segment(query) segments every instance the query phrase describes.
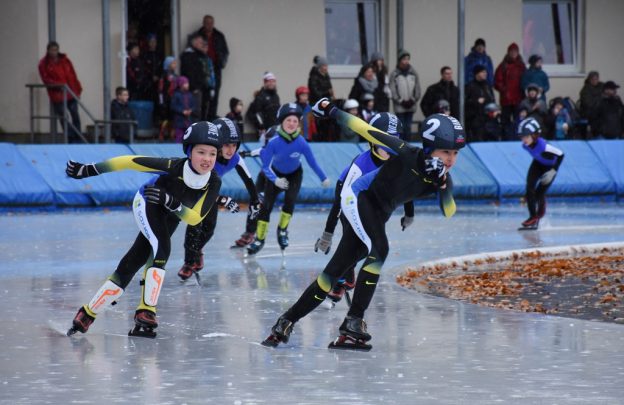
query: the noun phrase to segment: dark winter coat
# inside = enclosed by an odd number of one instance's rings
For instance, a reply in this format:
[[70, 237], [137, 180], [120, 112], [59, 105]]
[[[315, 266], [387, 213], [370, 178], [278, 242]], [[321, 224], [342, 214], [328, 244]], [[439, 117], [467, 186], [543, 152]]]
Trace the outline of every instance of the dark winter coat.
[[580, 92], [580, 112], [582, 116], [588, 119], [592, 120], [594, 117], [598, 106], [602, 100], [603, 84], [601, 81], [596, 86], [592, 86], [589, 82], [585, 83]]
[[421, 101], [420, 106], [424, 116], [426, 117], [437, 112], [437, 104], [439, 100], [443, 99], [448, 101], [450, 105], [450, 112], [453, 117], [459, 117], [459, 90], [453, 81], [449, 82], [442, 80], [428, 87]]
[[276, 90], [269, 90], [262, 88], [255, 97], [246, 114], [247, 119], [252, 123], [257, 130], [265, 130], [275, 125], [277, 120], [276, 116], [280, 106], [280, 99]]
[[[47, 56], [47, 55], [40, 60], [38, 68], [43, 84], [66, 84], [79, 98], [82, 91], [81, 83], [78, 79], [72, 63], [66, 54], [59, 53], [56, 62]], [[48, 93], [50, 100], [54, 103], [63, 103], [63, 93], [62, 89], [48, 89]], [[73, 100], [74, 97], [67, 93], [67, 100]]]
[[332, 98], [332, 95], [331, 91], [332, 87], [331, 79], [328, 74], [324, 75], [320, 73], [317, 67], [312, 67], [311, 71], [310, 71], [308, 80], [309, 96], [309, 100], [310, 104], [314, 104], [320, 99], [324, 97]]
[[619, 96], [613, 97], [603, 97], [598, 105], [596, 113], [596, 125], [597, 127], [594, 133], [600, 135], [608, 139], [615, 139], [622, 138], [624, 131], [624, 106]]
[[214, 88], [215, 79], [212, 62], [206, 54], [199, 50], [192, 48], [187, 48], [182, 54], [180, 58], [181, 67], [180, 68], [180, 72], [182, 76], [186, 76], [189, 80], [189, 90], [192, 92], [196, 90], [205, 90]]
[[466, 85], [474, 80], [473, 69], [478, 65], [485, 66], [487, 73], [487, 80], [491, 86], [495, 85], [494, 84], [494, 73], [492, 60], [488, 54], [484, 52], [483, 54], [477, 52], [473, 46], [470, 53], [465, 57], [465, 68], [464, 72]]
[[[135, 120], [134, 114], [128, 103], [122, 104], [115, 98], [111, 103], [111, 120]], [[134, 124], [111, 124], [111, 135], [116, 142], [127, 143], [130, 141], [131, 126]], [[135, 136], [136, 134], [136, 125], [135, 127]]]
[[526, 68], [525, 64], [519, 55], [515, 60], [511, 60], [506, 56], [496, 69], [495, 76], [495, 88], [500, 94], [500, 106], [516, 106], [522, 101], [524, 93], [521, 88], [521, 80]]
[[[486, 119], [485, 106], [490, 103], [495, 102], [495, 99], [493, 91], [487, 80], [482, 81], [473, 81], [468, 84], [465, 89], [465, 109], [467, 128], [473, 138], [482, 139], [485, 131], [485, 125]], [[484, 98], [484, 103], [479, 103], [479, 98]]]
[[211, 47], [213, 44], [216, 51], [216, 58], [217, 59], [213, 60], [214, 64], [214, 70], [220, 71], [225, 68], [227, 64], [229, 56], [229, 50], [225, 36], [223, 33], [215, 28], [213, 28], [213, 43], [209, 43], [209, 38], [202, 26], [197, 32], [208, 42]]
[[126, 86], [132, 100], [146, 100], [150, 99], [150, 85], [151, 81], [149, 76], [148, 76], [142, 59], [129, 57], [128, 56], [126, 64]]
[[375, 110], [379, 112], [388, 112], [390, 105], [390, 98], [391, 94], [389, 86], [389, 79], [387, 71], [384, 69], [380, 71], [376, 71], [378, 86], [374, 94]]

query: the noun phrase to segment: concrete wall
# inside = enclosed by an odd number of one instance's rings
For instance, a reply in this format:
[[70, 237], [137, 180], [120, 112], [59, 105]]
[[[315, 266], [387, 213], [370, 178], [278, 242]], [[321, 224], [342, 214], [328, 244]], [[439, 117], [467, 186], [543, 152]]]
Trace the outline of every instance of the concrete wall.
[[[324, 0], [228, 0], [181, 0], [180, 5], [180, 39], [185, 43], [186, 35], [199, 27], [204, 14], [214, 14], [217, 28], [225, 33], [231, 52], [229, 63], [223, 73], [223, 84], [218, 113], [227, 113], [229, 98], [233, 96], [243, 99], [248, 107], [253, 92], [262, 86], [261, 75], [266, 70], [272, 70], [277, 76], [279, 94], [284, 102], [292, 100], [295, 87], [306, 83], [314, 54], [325, 54]], [[0, 127], [7, 132], [27, 132], [29, 128], [28, 115], [28, 93], [23, 84], [40, 81], [36, 64], [44, 54], [47, 41], [47, 0], [30, 0], [26, 2], [2, 2], [0, 17], [3, 39], [0, 43], [0, 51], [5, 57], [0, 65]], [[412, 62], [419, 74], [422, 89], [439, 80], [439, 67], [449, 65], [457, 72], [456, 40], [457, 34], [457, 0], [404, 0], [404, 45], [412, 54]], [[56, 0], [57, 40], [73, 62], [84, 88], [82, 100], [98, 119], [103, 116], [101, 31], [101, 0]], [[624, 26], [619, 21], [624, 14], [624, 0], [585, 0], [584, 71], [577, 75], [564, 77], [551, 77], [550, 97], [559, 95], [577, 98], [586, 72], [594, 69], [600, 71], [602, 79], [624, 84], [624, 53], [618, 51], [619, 42], [624, 36]], [[495, 66], [499, 64], [509, 43], [522, 41], [522, 0], [466, 0], [466, 52], [478, 36], [484, 38]], [[385, 21], [382, 34], [388, 66], [391, 71], [396, 63], [396, 0], [382, 0], [382, 15]], [[111, 43], [112, 71], [111, 90], [121, 83], [120, 64], [121, 14], [120, 0], [111, 0]], [[346, 97], [353, 82], [353, 77], [341, 78], [335, 77], [333, 81], [337, 97]], [[37, 100], [38, 113], [47, 113], [47, 98], [43, 94]], [[47, 130], [47, 125], [39, 124], [38, 130]], [[83, 115], [83, 130], [89, 121]]]

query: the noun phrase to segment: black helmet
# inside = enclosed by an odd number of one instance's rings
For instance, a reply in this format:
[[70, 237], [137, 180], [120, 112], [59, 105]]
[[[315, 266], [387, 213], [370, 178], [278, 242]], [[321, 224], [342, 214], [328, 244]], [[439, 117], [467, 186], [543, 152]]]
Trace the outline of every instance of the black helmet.
[[279, 109], [277, 113], [277, 121], [281, 124], [284, 120], [284, 119], [290, 115], [294, 115], [300, 119], [303, 114], [301, 107], [296, 103], [289, 103], [282, 105]]
[[397, 136], [403, 132], [403, 127], [401, 122], [396, 115], [387, 112], [383, 112], [374, 115], [368, 123], [375, 128], [380, 130], [390, 135]]
[[458, 150], [464, 147], [466, 142], [464, 130], [461, 124], [456, 118], [442, 114], [432, 114], [425, 119], [421, 131], [423, 142], [423, 147], [430, 150], [439, 149], [443, 149]]
[[520, 137], [528, 135], [539, 135], [541, 132], [541, 127], [538, 121], [531, 117], [530, 117], [521, 121], [518, 125], [517, 129], [516, 134]]
[[193, 124], [186, 129], [182, 141], [183, 151], [189, 158], [193, 145], [200, 144], [210, 145], [219, 149], [221, 148], [221, 144], [217, 127], [213, 123], [206, 121], [200, 121]]
[[221, 145], [230, 144], [235, 144], [240, 145], [241, 141], [241, 137], [237, 127], [235, 123], [231, 120], [227, 118], [219, 118], [213, 121], [213, 123], [218, 129], [219, 137]]

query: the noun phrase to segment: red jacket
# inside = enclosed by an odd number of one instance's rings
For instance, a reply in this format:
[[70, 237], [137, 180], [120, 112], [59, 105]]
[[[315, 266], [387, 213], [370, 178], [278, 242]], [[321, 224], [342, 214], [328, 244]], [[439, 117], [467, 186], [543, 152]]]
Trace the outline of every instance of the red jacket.
[[[57, 61], [54, 61], [46, 55], [39, 61], [39, 73], [44, 84], [66, 84], [79, 98], [83, 89], [78, 79], [70, 59], [64, 54], [59, 53]], [[59, 103], [63, 102], [63, 89], [48, 89], [48, 93], [50, 98], [53, 103]], [[72, 100], [73, 96], [67, 92], [67, 99]]]
[[[521, 102], [524, 97], [521, 87], [521, 78], [526, 69], [526, 67], [520, 55], [515, 59], [511, 60], [507, 54], [495, 71], [495, 88], [500, 94], [500, 106], [516, 106]], [[509, 48], [515, 45], [517, 49], [517, 45], [513, 44]]]

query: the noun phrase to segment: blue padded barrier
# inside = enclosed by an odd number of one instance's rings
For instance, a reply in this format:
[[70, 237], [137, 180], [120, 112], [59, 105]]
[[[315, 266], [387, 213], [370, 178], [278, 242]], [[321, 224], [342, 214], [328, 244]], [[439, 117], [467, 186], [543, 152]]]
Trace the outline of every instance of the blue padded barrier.
[[606, 167], [615, 183], [617, 194], [620, 196], [624, 195], [624, 140], [596, 140], [587, 142], [591, 148], [598, 157], [602, 164]]
[[526, 175], [532, 160], [531, 156], [523, 149], [520, 142], [481, 142], [469, 144], [471, 148], [498, 184], [498, 197], [521, 196], [525, 194], [526, 182]]
[[450, 171], [453, 181], [453, 193], [455, 197], [474, 199], [483, 198], [492, 199], [497, 198], [499, 190], [498, 184], [492, 175], [470, 147], [465, 147], [460, 150], [455, 166]]
[[54, 192], [57, 205], [91, 205], [131, 203], [134, 195], [140, 186], [152, 178], [153, 174], [142, 173], [133, 171], [127, 171], [108, 173], [96, 177], [79, 180], [68, 178], [65, 173], [66, 162], [70, 159], [85, 163], [98, 162], [117, 156], [133, 154], [127, 146], [114, 144], [108, 145], [72, 145], [19, 145], [18, 149], [23, 156], [32, 163], [33, 167], [44, 179]]
[[549, 189], [547, 194], [560, 195], [584, 195], [615, 194], [616, 190], [615, 183], [606, 167], [594, 152], [587, 142], [583, 141], [551, 141], [550, 143], [564, 152], [565, 156], [559, 171], [555, 180]]
[[32, 167], [33, 163], [28, 160], [22, 155], [14, 144], [6, 143], [0, 143], [0, 179], [0, 205], [44, 205], [54, 203], [54, 195], [52, 190], [47, 184], [41, 175]]

